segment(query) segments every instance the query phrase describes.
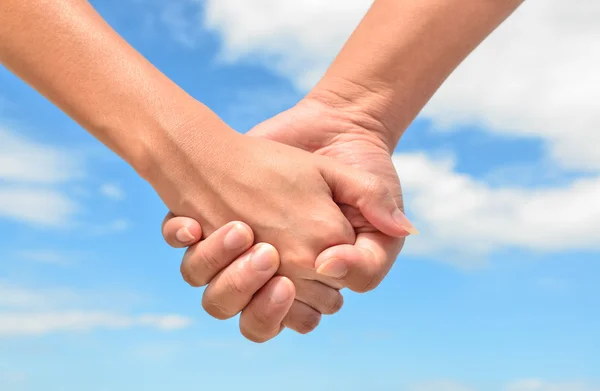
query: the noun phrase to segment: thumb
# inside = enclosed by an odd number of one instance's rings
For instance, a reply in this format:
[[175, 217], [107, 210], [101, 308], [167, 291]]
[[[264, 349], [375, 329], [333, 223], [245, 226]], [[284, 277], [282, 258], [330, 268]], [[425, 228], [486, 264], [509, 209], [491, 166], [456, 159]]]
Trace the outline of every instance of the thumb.
[[197, 221], [187, 217], [177, 217], [170, 211], [165, 217], [162, 224], [162, 232], [164, 240], [172, 247], [177, 248], [187, 247], [196, 243], [202, 238], [202, 229], [200, 225]]
[[346, 204], [357, 208], [366, 219], [377, 229], [387, 235], [395, 237], [405, 237], [411, 234], [418, 234], [418, 231], [398, 207], [389, 189], [381, 179], [369, 173], [340, 164], [336, 164], [332, 162], [321, 166], [321, 174], [331, 189], [334, 201], [339, 204]]

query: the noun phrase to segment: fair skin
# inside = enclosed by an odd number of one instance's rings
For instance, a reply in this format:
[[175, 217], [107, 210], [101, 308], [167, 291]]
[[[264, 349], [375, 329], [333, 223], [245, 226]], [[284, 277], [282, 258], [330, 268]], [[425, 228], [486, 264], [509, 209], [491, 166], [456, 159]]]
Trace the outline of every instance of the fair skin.
[[[311, 297], [340, 288], [340, 282], [325, 273], [316, 272], [315, 262], [323, 251], [342, 245], [352, 246], [365, 229], [398, 238], [404, 237], [415, 230], [399, 208], [392, 193], [380, 178], [327, 157], [261, 137], [249, 137], [236, 133], [205, 106], [191, 97], [160, 72], [130, 46], [99, 16], [88, 2], [83, 0], [4, 0], [0, 9], [0, 62], [49, 99], [99, 140], [129, 163], [154, 189], [170, 210], [177, 215], [190, 217], [199, 222], [207, 236], [213, 234], [226, 247], [227, 232], [218, 230], [231, 221], [240, 220], [252, 226], [253, 236], [227, 241], [231, 248], [238, 249], [253, 241], [271, 243], [255, 246], [247, 261], [261, 275], [277, 273], [256, 295], [287, 314], [297, 297], [312, 303]], [[195, 261], [193, 248], [182, 269], [187, 281], [193, 285], [202, 285], [213, 279], [225, 281], [224, 274], [203, 274], [205, 267]], [[246, 337], [259, 342], [281, 331], [281, 321], [265, 331], [265, 321], [256, 316], [246, 318]], [[212, 313], [221, 318], [231, 316], [229, 309], [212, 302]], [[243, 290], [257, 290], [257, 284], [251, 284]], [[236, 304], [245, 307], [249, 302], [242, 300]], [[299, 310], [295, 311], [314, 309], [306, 304]], [[307, 314], [299, 312], [298, 323]], [[198, 255], [206, 248], [197, 246]], [[206, 256], [209, 263], [217, 260]], [[265, 332], [255, 332], [258, 326]]]
[[[406, 0], [377, 0], [320, 82], [304, 99], [291, 109], [260, 125], [251, 131], [251, 135], [278, 141], [321, 155], [328, 156], [346, 164], [365, 170], [381, 178], [392, 192], [398, 204], [402, 206], [402, 192], [390, 156], [403, 132], [440, 85], [462, 60], [521, 4], [523, 0], [424, 0], [417, 2]], [[233, 258], [223, 252], [219, 241], [209, 238], [195, 246], [206, 246], [204, 253], [223, 254], [211, 275], [228, 275], [228, 278], [204, 279], [209, 287], [204, 295], [205, 309], [213, 316], [211, 307], [216, 305], [230, 309], [230, 313], [242, 313], [241, 320], [257, 315], [269, 329], [283, 318], [282, 325], [296, 329], [298, 313], [291, 311], [286, 315], [263, 300], [263, 294], [271, 287], [260, 284], [269, 281], [269, 275], [256, 276], [247, 268], [229, 265]], [[342, 286], [360, 292], [371, 290], [384, 278], [402, 248], [403, 239], [391, 237], [363, 225], [354, 246], [342, 245], [328, 249], [317, 258], [316, 268], [322, 274], [335, 279]], [[194, 243], [201, 237], [198, 223], [189, 218], [168, 216], [163, 228], [166, 241], [174, 247], [180, 247]], [[340, 308], [342, 300], [328, 293], [302, 302], [314, 310], [305, 312], [302, 333], [316, 328], [320, 318], [318, 313], [328, 314]], [[240, 291], [222, 286], [236, 280], [242, 285], [251, 280], [262, 290], [253, 297], [253, 290]], [[206, 261], [187, 253], [185, 263]], [[258, 329], [249, 334], [274, 337]], [[346, 215], [352, 222], [355, 211], [348, 209]], [[247, 335], [246, 324], [240, 324], [243, 333]], [[177, 240], [177, 231], [187, 241]], [[238, 306], [239, 302], [249, 302], [247, 307]], [[247, 226], [239, 226], [251, 235]], [[235, 296], [245, 296], [242, 301]]]

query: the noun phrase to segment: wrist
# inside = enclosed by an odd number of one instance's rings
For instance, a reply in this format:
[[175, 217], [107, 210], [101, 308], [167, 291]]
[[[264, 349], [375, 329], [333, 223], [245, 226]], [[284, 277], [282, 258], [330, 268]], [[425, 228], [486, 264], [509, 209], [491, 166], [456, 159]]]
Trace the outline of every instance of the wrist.
[[148, 125], [144, 126], [144, 134], [137, 139], [137, 144], [129, 146], [125, 159], [142, 178], [154, 186], [164, 179], [165, 175], [170, 175], [169, 171], [181, 171], [191, 164], [197, 165], [208, 165], [215, 157], [232, 136], [237, 135], [235, 131], [227, 126], [219, 117], [198, 101], [190, 108], [184, 109], [165, 118], [150, 120]]
[[390, 153], [394, 150], [401, 136], [412, 120], [403, 115], [403, 99], [390, 88], [383, 85], [358, 83], [345, 78], [335, 78], [325, 76], [306, 97], [305, 100], [318, 102], [323, 105], [334, 110], [359, 127], [365, 130], [385, 144]]

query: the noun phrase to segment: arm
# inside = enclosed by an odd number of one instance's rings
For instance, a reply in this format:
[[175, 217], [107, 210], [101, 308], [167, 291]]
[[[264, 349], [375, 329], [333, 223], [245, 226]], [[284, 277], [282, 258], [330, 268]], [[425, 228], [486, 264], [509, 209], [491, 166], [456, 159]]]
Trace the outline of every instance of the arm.
[[[521, 4], [522, 0], [376, 0], [365, 17], [317, 86], [296, 106], [253, 129], [250, 133], [334, 158], [372, 173], [382, 179], [392, 191], [399, 205], [403, 203], [400, 184], [390, 156], [403, 132], [441, 84], [460, 62], [490, 33]], [[359, 292], [373, 289], [384, 278], [402, 248], [403, 240], [367, 231], [358, 235], [355, 246], [339, 246], [326, 250], [317, 258], [316, 266], [322, 274], [332, 277], [338, 276], [338, 281], [343, 285]]]
[[[192, 98], [154, 67], [119, 36], [96, 12], [87, 0], [3, 0], [0, 10], [0, 62], [50, 100], [97, 138], [134, 167], [142, 176], [146, 176], [150, 160], [155, 158], [152, 152], [155, 144], [169, 145], [169, 130], [179, 128], [189, 121], [198, 120], [204, 124], [218, 123], [218, 118], [207, 108]], [[218, 136], [217, 132], [228, 132], [225, 126], [204, 126], [201, 130], [205, 139]]]
[[339, 108], [358, 113], [356, 119], [362, 127], [376, 131], [392, 151], [404, 131], [451, 72], [499, 25], [521, 4], [524, 0], [376, 0], [371, 8], [321, 80], [308, 96]]
[[[271, 300], [287, 313], [296, 282], [305, 287], [317, 280], [336, 285], [335, 281], [326, 281], [315, 273], [314, 264], [317, 255], [326, 248], [343, 243], [353, 243], [355, 235], [354, 228], [335, 203], [357, 206], [375, 226], [388, 234], [402, 237], [407, 235], [406, 220], [386, 187], [371, 175], [336, 163], [329, 159], [267, 140], [239, 135], [225, 124], [209, 109], [192, 98], [156, 69], [111, 29], [85, 0], [4, 0], [0, 9], [0, 62], [47, 97], [102, 142], [124, 159], [154, 187], [160, 197], [175, 214], [189, 216], [200, 222], [208, 236], [230, 221], [241, 220], [251, 225], [258, 240], [274, 244], [281, 256], [279, 276], [268, 284]], [[219, 318], [234, 317], [233, 307], [224, 309], [209, 302]], [[280, 331], [278, 326], [265, 334], [248, 336], [255, 340], [267, 339]], [[236, 286], [237, 290], [251, 291], [256, 287]], [[191, 284], [202, 284], [184, 272]], [[184, 269], [196, 266], [184, 262]]]
[[[187, 94], [154, 67], [120, 37], [85, 0], [5, 0], [0, 13], [0, 61], [16, 74], [29, 83], [135, 168], [154, 188], [175, 213], [192, 212], [198, 218], [201, 212], [197, 207], [196, 192], [207, 193], [204, 197], [213, 199], [212, 206], [222, 205], [227, 210], [214, 211], [204, 221], [213, 220], [213, 226], [204, 226], [213, 232], [224, 218], [234, 216], [239, 205], [224, 205], [240, 203], [239, 192], [249, 193], [284, 187], [286, 182], [296, 183], [287, 192], [298, 186], [298, 171], [282, 172], [278, 161], [306, 160], [306, 168], [313, 163], [320, 168], [310, 174], [317, 179], [317, 171], [322, 170], [321, 175], [345, 183], [343, 178], [337, 178], [339, 171], [320, 159], [271, 142], [243, 137], [223, 123], [217, 115]], [[384, 210], [371, 210], [371, 214], [388, 233], [403, 236], [408, 233], [391, 218], [397, 208], [389, 196]], [[332, 191], [338, 196], [355, 198], [350, 203], [357, 202], [356, 192], [344, 194], [343, 184], [331, 181]], [[299, 201], [292, 193], [287, 201]], [[273, 164], [282, 176], [274, 175]], [[268, 184], [258, 178], [269, 176]], [[256, 175], [255, 170], [261, 168], [265, 171]], [[347, 179], [356, 182], [361, 175], [355, 177]], [[201, 178], [189, 179], [197, 173]], [[261, 222], [264, 227], [273, 224]], [[368, 213], [369, 206], [362, 207]]]

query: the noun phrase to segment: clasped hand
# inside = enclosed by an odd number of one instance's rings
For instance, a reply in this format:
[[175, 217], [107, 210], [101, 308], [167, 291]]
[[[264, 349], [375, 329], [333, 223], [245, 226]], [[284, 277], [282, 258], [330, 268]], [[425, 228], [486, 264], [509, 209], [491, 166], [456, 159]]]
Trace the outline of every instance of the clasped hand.
[[[343, 300], [338, 290], [343, 287], [365, 292], [375, 287], [386, 274], [400, 249], [402, 239], [414, 230], [399, 208], [401, 200], [399, 183], [387, 151], [375, 138], [366, 139], [364, 129], [347, 129], [348, 122], [328, 121], [335, 116], [318, 103], [306, 101], [255, 128], [248, 136], [234, 135], [227, 142], [227, 151], [204, 152], [200, 158], [197, 149], [191, 149], [180, 165], [166, 166], [160, 177], [165, 178], [167, 171], [175, 171], [171, 179], [155, 187], [173, 213], [166, 217], [163, 229], [167, 242], [176, 247], [192, 245], [184, 257], [181, 269], [184, 279], [192, 286], [208, 286], [203, 295], [203, 306], [210, 315], [219, 319], [231, 318], [241, 311], [240, 329], [248, 339], [259, 342], [272, 338], [286, 326], [302, 333], [310, 332], [319, 322], [321, 314], [330, 314], [340, 310]], [[332, 129], [339, 133], [344, 130], [346, 136], [344, 142], [331, 143]], [[318, 147], [312, 150], [304, 146], [307, 139], [316, 140]], [[175, 167], [186, 167], [183, 177]], [[208, 239], [194, 245], [202, 235]], [[282, 141], [290, 146], [271, 141]]]

